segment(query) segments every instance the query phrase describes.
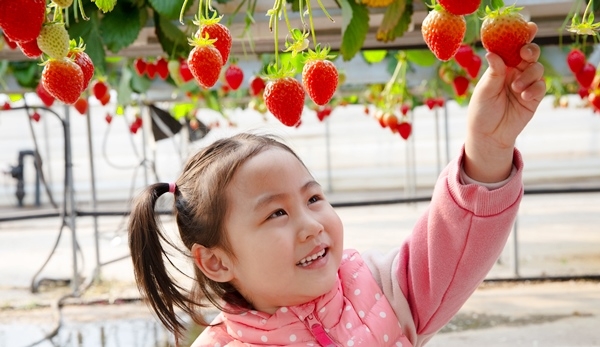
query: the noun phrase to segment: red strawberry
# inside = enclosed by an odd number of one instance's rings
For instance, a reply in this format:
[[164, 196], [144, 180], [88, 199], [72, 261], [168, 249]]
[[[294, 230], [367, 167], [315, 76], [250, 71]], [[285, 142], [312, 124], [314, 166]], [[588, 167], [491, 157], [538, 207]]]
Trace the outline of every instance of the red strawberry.
[[11, 41], [18, 42], [28, 42], [36, 39], [39, 35], [45, 18], [46, 10], [46, 0], [0, 0], [0, 26], [6, 35]]
[[141, 58], [137, 58], [134, 62], [134, 67], [136, 72], [139, 76], [143, 76], [146, 72], [147, 63]]
[[472, 57], [473, 57], [474, 53], [473, 49], [470, 45], [466, 44], [461, 44], [454, 57], [454, 58], [460, 67], [465, 68], [470, 65]]
[[456, 76], [453, 82], [453, 87], [456, 95], [460, 97], [466, 95], [469, 85], [469, 81], [466, 77], [462, 76]]
[[160, 77], [160, 78], [164, 80], [165, 79], [169, 76], [168, 62], [165, 58], [161, 56], [156, 60], [155, 64], [156, 68], [156, 72]]
[[12, 41], [11, 39], [7, 37], [5, 33], [3, 33], [3, 37], [5, 42], [11, 50], [13, 50], [17, 48], [17, 42]]
[[590, 103], [595, 111], [600, 110], [600, 90], [594, 90], [589, 94], [588, 99]]
[[38, 96], [44, 104], [46, 107], [50, 107], [54, 104], [55, 99], [44, 87], [42, 82], [40, 80], [40, 82], [36, 88], [36, 92]]
[[410, 106], [407, 104], [402, 104], [400, 109], [403, 116], [407, 115], [410, 109]]
[[113, 118], [111, 114], [109, 113], [107, 113], [105, 117], [105, 121], [109, 124], [112, 122], [112, 118]]
[[581, 50], [573, 48], [568, 54], [567, 57], [567, 64], [574, 75], [575, 74], [576, 74], [583, 68], [587, 61], [585, 56], [583, 52]]
[[264, 91], [264, 99], [268, 110], [283, 124], [290, 127], [296, 125], [300, 120], [304, 104], [305, 93], [300, 82], [292, 77], [282, 77], [274, 80], [270, 80], [267, 84]]
[[74, 104], [80, 97], [83, 85], [83, 73], [78, 65], [66, 58], [61, 59], [50, 59], [46, 64], [42, 72], [42, 76], [41, 80], [45, 89], [54, 97], [66, 104]]
[[338, 72], [335, 66], [331, 61], [319, 58], [313, 59], [309, 58], [305, 64], [302, 73], [302, 82], [310, 98], [318, 105], [324, 105], [330, 101], [336, 91], [338, 82]]
[[466, 15], [474, 13], [479, 7], [481, 3], [481, 0], [438, 0], [438, 3], [445, 9], [449, 12], [455, 15]]
[[383, 115], [382, 120], [383, 124], [387, 127], [391, 129], [392, 131], [396, 130], [397, 127], [399, 123], [398, 118], [395, 114], [391, 112], [388, 112]]
[[406, 140], [410, 136], [412, 131], [412, 127], [410, 123], [406, 122], [401, 122], [403, 123], [399, 123], [396, 128], [398, 131], [401, 137]]
[[84, 82], [82, 91], [87, 88], [94, 74], [95, 67], [91, 59], [88, 54], [83, 51], [76, 48], [69, 51], [68, 57], [73, 59], [73, 60], [81, 69], [83, 73], [84, 77]]
[[223, 63], [222, 56], [212, 43], [212, 40], [198, 38], [193, 41], [195, 46], [189, 54], [187, 62], [191, 72], [200, 86], [204, 88], [211, 88], [218, 80]]
[[590, 88], [594, 79], [596, 73], [596, 69], [594, 65], [593, 64], [588, 62], [583, 67], [575, 76], [580, 86], [584, 88]]
[[109, 90], [107, 85], [106, 84], [103, 80], [97, 80], [93, 83], [92, 87], [92, 91], [96, 99], [100, 101], [101, 100], [105, 97], [105, 95], [109, 94]]
[[231, 64], [227, 69], [225, 72], [225, 79], [227, 83], [232, 90], [236, 90], [239, 88], [243, 81], [244, 76], [243, 71], [239, 66], [235, 64]]
[[445, 101], [444, 97], [440, 96], [434, 99], [436, 103], [436, 106], [439, 107], [444, 107], [445, 103]]
[[579, 95], [581, 99], [585, 99], [589, 94], [589, 90], [588, 88], [584, 88], [580, 86], [580, 88], [578, 90], [578, 95]]
[[452, 15], [437, 4], [428, 14], [424, 20], [421, 29], [424, 40], [429, 48], [439, 60], [446, 61], [452, 58], [458, 50], [462, 42], [466, 32], [466, 22], [463, 16]]
[[11, 108], [11, 107], [10, 103], [6, 102], [2, 105], [2, 110], [10, 110]]
[[255, 96], [258, 95], [263, 92], [263, 91], [265, 87], [265, 83], [263, 79], [259, 76], [254, 76], [252, 80], [250, 82], [250, 86], [249, 90], [251, 95]]
[[482, 61], [480, 57], [478, 55], [474, 54], [475, 55], [472, 55], [470, 64], [466, 67], [466, 70], [468, 74], [471, 78], [476, 78], [479, 74], [480, 69], [482, 65]]
[[520, 53], [521, 47], [527, 43], [530, 35], [527, 23], [519, 11], [521, 9], [514, 6], [509, 6], [504, 8], [495, 10], [489, 10], [481, 26], [481, 41], [483, 46], [488, 52], [492, 52], [500, 56], [508, 67], [516, 67], [522, 60]]
[[31, 40], [33, 41], [23, 42], [19, 42], [18, 45], [21, 50], [26, 57], [33, 59], [39, 58], [42, 54], [43, 53], [38, 46], [37, 41], [38, 40]]
[[189, 67], [187, 60], [183, 59], [181, 59], [179, 67], [179, 72], [183, 82], [188, 82], [193, 79], [194, 79], [194, 77]]
[[110, 92], [108, 92], [99, 100], [101, 104], [101, 105], [105, 106], [106, 105], [110, 102], [111, 96]]
[[74, 106], [77, 111], [82, 115], [85, 115], [87, 111], [88, 107], [88, 103], [86, 99], [84, 98], [80, 98], [75, 102]]
[[154, 79], [156, 75], [157, 69], [157, 67], [154, 62], [147, 62], [146, 68], [146, 72], [147, 76], [151, 79]]
[[213, 44], [221, 55], [222, 61], [221, 65], [225, 65], [228, 59], [230, 52], [232, 44], [232, 38], [229, 29], [225, 26], [219, 23], [215, 20], [205, 20], [205, 22], [201, 24], [200, 28], [195, 37], [202, 38], [206, 38], [207, 35], [209, 39], [216, 39]]
[[36, 111], [34, 111], [34, 112], [30, 117], [33, 121], [37, 122], [41, 119], [41, 115]]
[[437, 106], [437, 104], [434, 98], [427, 98], [425, 101], [426, 106], [431, 110], [435, 107]]

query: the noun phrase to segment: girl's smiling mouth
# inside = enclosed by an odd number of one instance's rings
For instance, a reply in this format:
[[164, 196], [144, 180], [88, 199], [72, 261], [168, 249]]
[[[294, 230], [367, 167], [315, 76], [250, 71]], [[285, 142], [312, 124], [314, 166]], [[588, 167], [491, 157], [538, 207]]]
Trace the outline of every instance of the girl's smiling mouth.
[[299, 262], [295, 264], [298, 266], [305, 267], [311, 265], [313, 262], [326, 256], [329, 248], [325, 248], [320, 251], [304, 258], [299, 261]]

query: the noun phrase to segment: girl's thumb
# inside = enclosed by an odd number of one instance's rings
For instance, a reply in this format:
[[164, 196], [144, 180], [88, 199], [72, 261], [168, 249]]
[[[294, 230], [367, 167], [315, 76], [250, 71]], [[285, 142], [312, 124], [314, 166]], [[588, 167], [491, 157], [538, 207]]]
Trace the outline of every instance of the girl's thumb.
[[501, 57], [494, 53], [488, 52], [485, 56], [488, 62], [489, 66], [488, 71], [489, 69], [489, 74], [491, 78], [500, 78], [504, 79], [506, 72], [507, 67]]

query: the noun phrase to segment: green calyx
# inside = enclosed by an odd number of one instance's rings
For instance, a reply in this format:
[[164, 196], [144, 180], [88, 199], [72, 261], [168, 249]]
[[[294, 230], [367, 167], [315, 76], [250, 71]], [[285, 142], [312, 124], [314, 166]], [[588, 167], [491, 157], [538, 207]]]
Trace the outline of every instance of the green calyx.
[[80, 36], [79, 43], [76, 42], [76, 40], [72, 39], [69, 41], [69, 52], [75, 53], [84, 52], [86, 47], [84, 42], [82, 38]]
[[211, 18], [200, 17], [199, 19], [196, 15], [196, 19], [192, 23], [200, 27], [205, 26], [216, 24], [220, 22], [223, 16], [224, 15], [219, 15], [215, 12], [214, 11]]
[[485, 18], [496, 18], [502, 16], [506, 16], [518, 13], [524, 8], [522, 7], [516, 7], [515, 5], [511, 5], [509, 6], [493, 9], [486, 5]]
[[304, 57], [306, 62], [313, 60], [330, 60], [335, 58], [337, 56], [329, 54], [330, 48], [331, 47], [327, 46], [322, 48], [319, 43], [317, 44], [314, 50], [308, 49], [308, 52], [304, 54], [306, 55]]
[[285, 62], [279, 67], [275, 64], [269, 64], [266, 69], [266, 74], [264, 77], [269, 80], [273, 80], [283, 78], [290, 77], [294, 77], [296, 73], [296, 70], [290, 62]]
[[203, 47], [204, 46], [214, 46], [214, 42], [218, 41], [216, 40], [218, 39], [213, 39], [209, 38], [209, 36], [207, 32], [204, 37], [199, 37], [193, 36], [195, 37], [188, 38], [188, 41], [191, 46]]

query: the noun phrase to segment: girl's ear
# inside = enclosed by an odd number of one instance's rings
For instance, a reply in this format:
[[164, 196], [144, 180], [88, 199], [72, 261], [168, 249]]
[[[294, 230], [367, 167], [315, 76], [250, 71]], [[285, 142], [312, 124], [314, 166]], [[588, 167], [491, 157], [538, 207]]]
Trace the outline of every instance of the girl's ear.
[[222, 283], [231, 281], [233, 278], [233, 273], [231, 265], [231, 259], [223, 250], [216, 248], [207, 248], [198, 244], [194, 244], [191, 250], [192, 256], [196, 265], [207, 277], [216, 282], [220, 282]]

